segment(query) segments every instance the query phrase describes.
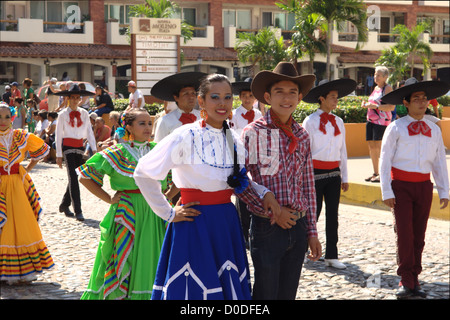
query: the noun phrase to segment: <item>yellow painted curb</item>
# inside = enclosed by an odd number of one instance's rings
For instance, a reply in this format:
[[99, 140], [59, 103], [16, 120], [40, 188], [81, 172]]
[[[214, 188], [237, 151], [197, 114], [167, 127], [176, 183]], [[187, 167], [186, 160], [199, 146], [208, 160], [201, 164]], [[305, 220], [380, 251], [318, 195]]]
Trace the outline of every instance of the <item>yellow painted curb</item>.
[[[381, 191], [379, 184], [374, 185], [368, 184], [349, 183], [349, 190], [346, 192], [341, 192], [341, 197], [340, 199], [341, 203], [348, 204], [357, 205], [374, 208], [378, 209], [389, 210], [382, 200]], [[432, 204], [429, 217], [442, 220], [450, 220], [450, 206], [444, 209], [440, 209], [440, 200], [438, 195], [436, 191], [434, 191]]]

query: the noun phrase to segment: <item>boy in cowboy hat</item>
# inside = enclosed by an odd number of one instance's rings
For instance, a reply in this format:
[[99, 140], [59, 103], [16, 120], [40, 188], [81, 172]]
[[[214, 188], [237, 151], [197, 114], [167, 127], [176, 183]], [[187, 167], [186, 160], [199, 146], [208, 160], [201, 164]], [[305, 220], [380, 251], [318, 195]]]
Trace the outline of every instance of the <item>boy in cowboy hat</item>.
[[292, 114], [301, 100], [311, 88], [315, 79], [314, 75], [299, 75], [293, 64], [286, 62], [280, 62], [273, 71], [260, 71], [253, 80], [251, 87], [254, 96], [261, 102], [272, 106], [265, 116], [251, 123], [244, 128], [242, 135], [243, 142], [247, 151], [246, 167], [253, 180], [271, 190], [282, 207], [281, 214], [275, 216], [271, 213], [267, 216], [259, 204], [246, 201], [252, 214], [250, 248], [255, 271], [254, 275], [255, 279], [253, 293], [253, 299], [273, 299], [290, 300], [295, 299], [305, 253], [309, 244], [311, 252], [309, 256], [312, 260], [317, 260], [321, 254], [321, 248], [316, 229], [316, 199], [314, 185], [314, 178], [308, 132], [292, 119]]
[[178, 108], [160, 118], [157, 123], [156, 126], [154, 141], [159, 142], [177, 128], [185, 124], [194, 122], [200, 119], [200, 111], [194, 109], [197, 103], [197, 91], [200, 81], [207, 74], [199, 72], [187, 72], [183, 73], [178, 73], [167, 77], [159, 81], [152, 87], [151, 94], [159, 99], [166, 101], [175, 101]]
[[404, 86], [391, 92], [382, 98], [385, 103], [394, 104], [404, 104], [408, 111], [408, 115], [391, 123], [387, 128], [382, 141], [380, 174], [382, 197], [385, 204], [392, 208], [395, 220], [395, 231], [397, 235], [398, 268], [397, 273], [401, 278], [397, 295], [398, 299], [414, 296], [426, 297], [426, 293], [420, 287], [418, 277], [422, 269], [421, 261], [424, 243], [426, 228], [431, 206], [433, 193], [433, 185], [430, 180], [430, 171], [433, 175], [440, 200], [441, 208], [447, 207], [449, 199], [449, 184], [445, 150], [441, 132], [438, 126], [424, 117], [429, 100], [436, 98], [446, 93], [450, 87], [448, 83], [441, 81], [425, 81], [419, 82], [414, 78], [407, 79]]
[[257, 109], [253, 108], [253, 105], [256, 100], [251, 90], [251, 86], [252, 78], [247, 78], [243, 81], [237, 82], [232, 83], [233, 94], [239, 96], [242, 105], [232, 111], [233, 116], [230, 122], [230, 127], [236, 130], [240, 130], [250, 123], [262, 117], [262, 113]]
[[303, 100], [308, 103], [319, 103], [319, 109], [304, 120], [303, 126], [309, 134], [311, 142], [311, 150], [313, 162], [317, 207], [317, 218], [318, 220], [322, 207], [322, 203], [325, 199], [326, 211], [326, 244], [325, 265], [344, 270], [346, 266], [338, 260], [338, 251], [337, 247], [338, 237], [338, 212], [341, 187], [344, 192], [348, 190], [347, 155], [345, 140], [345, 128], [342, 119], [332, 114], [331, 111], [337, 108], [338, 99], [351, 93], [356, 87], [356, 81], [349, 79], [341, 79], [330, 81], [325, 79], [319, 82], [318, 86], [310, 90], [308, 94]]
[[74, 214], [69, 210], [69, 206], [72, 204], [75, 214], [77, 220], [82, 221], [84, 220], [82, 213], [79, 186], [77, 174], [75, 169], [83, 164], [84, 142], [86, 138], [94, 153], [96, 152], [96, 143], [88, 112], [82, 108], [77, 106], [81, 99], [81, 96], [94, 95], [93, 92], [82, 90], [75, 84], [70, 89], [55, 93], [56, 95], [68, 97], [69, 106], [59, 113], [55, 134], [56, 154], [56, 161], [59, 167], [62, 168], [63, 156], [67, 167], [68, 177], [68, 185], [59, 208], [59, 212], [64, 212], [66, 216], [73, 217]]

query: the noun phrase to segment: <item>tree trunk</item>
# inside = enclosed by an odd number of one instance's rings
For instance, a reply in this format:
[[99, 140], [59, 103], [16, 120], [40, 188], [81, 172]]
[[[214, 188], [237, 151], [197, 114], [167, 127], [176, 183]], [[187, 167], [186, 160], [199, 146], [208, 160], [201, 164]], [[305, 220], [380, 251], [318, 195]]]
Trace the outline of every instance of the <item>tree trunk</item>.
[[330, 77], [330, 64], [331, 54], [332, 36], [332, 31], [333, 21], [328, 21], [328, 30], [326, 38], [327, 47], [327, 51], [326, 70], [326, 79], [331, 80]]

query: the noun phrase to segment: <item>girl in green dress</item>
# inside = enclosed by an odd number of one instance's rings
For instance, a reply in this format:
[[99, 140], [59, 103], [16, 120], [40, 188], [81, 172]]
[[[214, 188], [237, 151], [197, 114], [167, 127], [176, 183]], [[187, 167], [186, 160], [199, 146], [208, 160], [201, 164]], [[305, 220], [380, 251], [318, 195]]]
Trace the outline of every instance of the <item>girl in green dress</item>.
[[[133, 178], [133, 174], [139, 159], [150, 151], [157, 143], [149, 142], [152, 126], [150, 115], [145, 111], [133, 111], [127, 113], [122, 117], [125, 134], [123, 143], [115, 145], [95, 154], [83, 165], [76, 169], [81, 183], [91, 192], [104, 201], [111, 204], [110, 208], [100, 225], [101, 237], [89, 284], [81, 299], [150, 299], [157, 265], [165, 232], [165, 223], [151, 209], [137, 187]], [[104, 175], [108, 175], [112, 189], [116, 191], [115, 195], [110, 195], [102, 188]], [[167, 181], [161, 181], [161, 189], [166, 190]]]

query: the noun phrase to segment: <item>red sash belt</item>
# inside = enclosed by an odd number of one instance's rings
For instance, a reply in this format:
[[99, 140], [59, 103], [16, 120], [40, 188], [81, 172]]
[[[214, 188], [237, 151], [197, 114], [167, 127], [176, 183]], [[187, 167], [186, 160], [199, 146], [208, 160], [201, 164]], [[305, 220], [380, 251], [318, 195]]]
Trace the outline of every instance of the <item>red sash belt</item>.
[[132, 193], [137, 194], [141, 193], [140, 189], [135, 189], [131, 190], [124, 190], [120, 192], [128, 193]]
[[[21, 164], [17, 163], [10, 167], [10, 174], [17, 174], [19, 173], [19, 169], [20, 165]], [[8, 171], [3, 168], [5, 167], [0, 167], [0, 175], [8, 175]]]
[[326, 161], [314, 160], [313, 158], [313, 165], [314, 169], [330, 170], [331, 169], [338, 168], [340, 163], [339, 161]]
[[430, 179], [430, 173], [422, 174], [424, 173], [413, 172], [409, 172], [398, 169], [392, 166], [391, 173], [392, 180], [397, 180], [409, 182], [420, 182], [429, 181]]
[[65, 146], [77, 148], [83, 147], [83, 139], [63, 138], [63, 145]]
[[233, 193], [233, 189], [229, 189], [212, 192], [205, 192], [198, 189], [180, 188], [181, 200], [182, 204], [186, 204], [192, 202], [200, 202], [200, 205], [211, 205], [222, 204], [231, 202], [231, 197]]

